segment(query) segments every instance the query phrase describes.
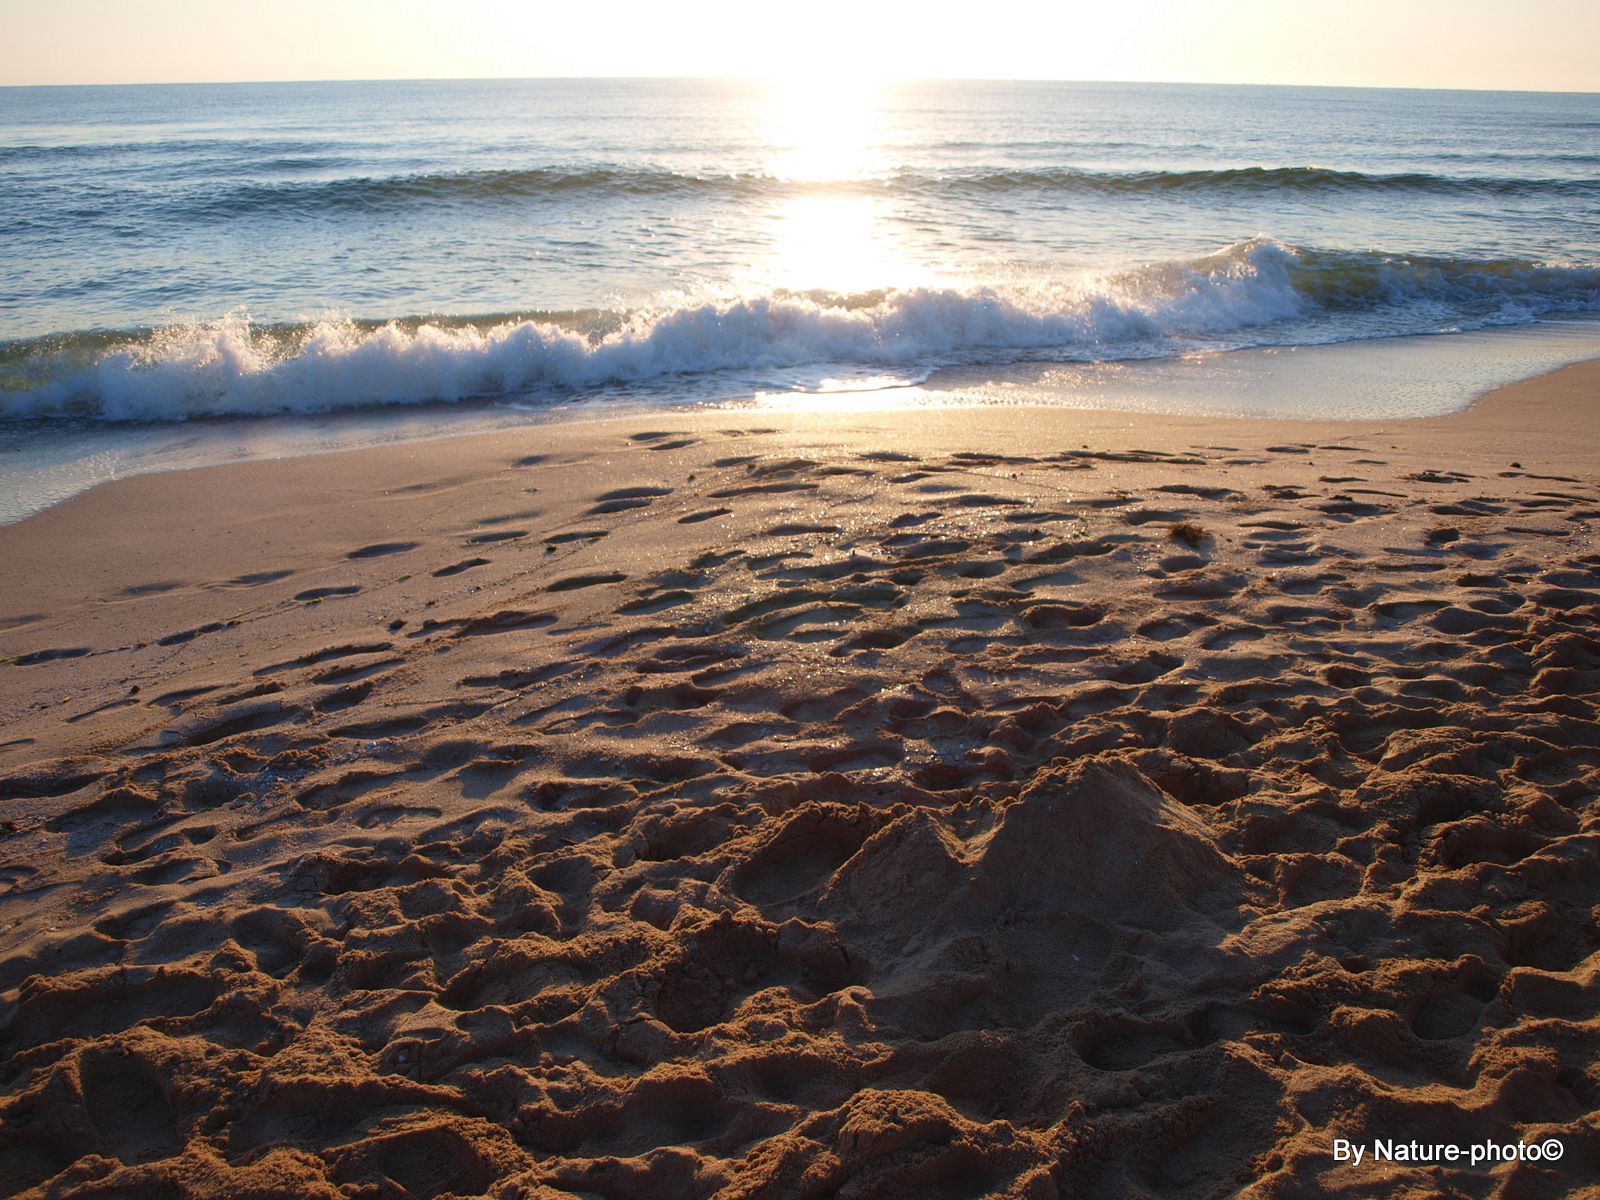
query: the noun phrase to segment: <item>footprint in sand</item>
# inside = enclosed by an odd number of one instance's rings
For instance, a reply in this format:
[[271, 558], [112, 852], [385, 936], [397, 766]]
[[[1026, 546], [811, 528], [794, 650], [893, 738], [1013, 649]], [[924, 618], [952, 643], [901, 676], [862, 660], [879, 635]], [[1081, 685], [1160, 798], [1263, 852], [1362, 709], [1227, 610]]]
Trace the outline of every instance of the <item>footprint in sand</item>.
[[470, 535], [465, 540], [466, 545], [473, 545], [486, 544], [519, 539], [529, 536], [527, 530], [504, 530]]
[[351, 551], [346, 554], [346, 559], [365, 559], [386, 556], [406, 552], [416, 548], [422, 543], [414, 542], [388, 542], [365, 546]]
[[291, 569], [247, 574], [238, 576], [220, 586], [227, 587], [254, 587], [289, 577], [296, 572]]
[[585, 515], [604, 515], [648, 507], [658, 498], [672, 494], [673, 488], [639, 486], [617, 489], [602, 494], [596, 499], [600, 502], [593, 508]]
[[155, 1065], [108, 1048], [91, 1051], [79, 1065], [81, 1085], [88, 1117], [105, 1148], [127, 1166], [171, 1157], [182, 1148], [172, 1108], [164, 1095], [163, 1074]]
[[77, 647], [73, 648], [56, 648], [37, 651], [22, 655], [11, 660], [14, 666], [27, 666], [65, 659], [70, 659], [86, 656], [94, 652], [88, 647]]
[[1262, 630], [1252, 627], [1233, 627], [1219, 630], [1203, 640], [1202, 644], [1206, 650], [1221, 651], [1227, 650], [1240, 643], [1258, 641], [1266, 636]]
[[656, 612], [694, 600], [693, 593], [680, 589], [671, 589], [633, 600], [620, 605], [617, 610], [620, 613], [635, 614], [647, 614]]
[[316, 665], [332, 659], [382, 653], [393, 650], [393, 643], [385, 641], [374, 643], [345, 643], [310, 652], [293, 659], [263, 667], [253, 672], [257, 677], [299, 667]]
[[346, 585], [315, 588], [306, 590], [296, 594], [293, 599], [300, 602], [312, 602], [332, 597], [344, 596], [356, 594], [362, 590], [360, 585]]
[[544, 590], [548, 592], [557, 592], [581, 589], [606, 584], [624, 581], [629, 577], [624, 573], [614, 571], [589, 573], [570, 576], [559, 579], [547, 585]]
[[226, 627], [226, 623], [220, 622], [215, 622], [192, 629], [177, 632], [165, 636], [157, 640], [156, 644], [160, 646], [168, 646], [180, 644], [187, 642], [198, 636], [219, 631]]

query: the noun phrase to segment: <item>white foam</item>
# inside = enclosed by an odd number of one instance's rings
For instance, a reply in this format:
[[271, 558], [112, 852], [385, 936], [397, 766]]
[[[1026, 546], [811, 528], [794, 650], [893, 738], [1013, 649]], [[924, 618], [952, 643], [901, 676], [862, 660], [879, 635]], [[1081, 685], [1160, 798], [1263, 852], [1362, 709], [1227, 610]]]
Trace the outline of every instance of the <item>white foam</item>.
[[1124, 276], [1029, 287], [918, 288], [889, 291], [872, 304], [848, 296], [773, 294], [631, 314], [618, 329], [594, 339], [556, 324], [522, 320], [485, 328], [470, 326], [363, 329], [346, 320], [323, 320], [290, 335], [257, 328], [245, 315], [169, 328], [104, 353], [91, 366], [40, 387], [5, 395], [3, 412], [15, 416], [73, 412], [116, 421], [171, 420], [206, 415], [300, 412], [535, 392], [542, 389], [638, 383], [715, 372], [753, 372], [829, 363], [890, 367], [910, 376], [981, 353], [1049, 350], [1071, 354], [1157, 354], [1298, 314], [1302, 306], [1287, 275], [1288, 252], [1272, 243], [1257, 241], [1197, 262]]
[[198, 416], [322, 412], [372, 406], [535, 394], [548, 389], [663, 384], [723, 373], [728, 394], [771, 386], [766, 373], [829, 365], [916, 381], [940, 366], [1044, 357], [1084, 361], [1149, 358], [1290, 341], [1311, 342], [1420, 331], [1419, 322], [1527, 321], [1554, 307], [1594, 304], [1594, 269], [1422, 263], [1377, 258], [1331, 261], [1260, 237], [1201, 259], [1055, 283], [896, 289], [872, 297], [779, 293], [635, 312], [607, 333], [589, 336], [566, 325], [529, 320], [487, 326], [364, 327], [337, 318], [286, 331], [255, 327], [245, 315], [169, 328], [104, 352], [91, 365], [32, 389], [0, 393], [0, 414], [15, 416], [82, 415], [116, 421], [180, 420]]

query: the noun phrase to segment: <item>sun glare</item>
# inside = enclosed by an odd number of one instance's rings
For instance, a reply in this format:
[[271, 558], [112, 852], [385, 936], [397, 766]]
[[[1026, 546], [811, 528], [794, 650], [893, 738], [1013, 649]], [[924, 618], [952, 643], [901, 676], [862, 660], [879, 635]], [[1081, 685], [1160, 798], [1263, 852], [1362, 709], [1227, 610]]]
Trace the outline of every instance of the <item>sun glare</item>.
[[881, 81], [861, 75], [816, 73], [773, 78], [767, 114], [770, 174], [795, 186], [772, 208], [772, 251], [759, 270], [763, 284], [795, 290], [823, 289], [837, 293], [856, 293], [911, 282], [889, 202], [874, 193], [874, 180], [895, 165], [882, 157]]
[[874, 161], [874, 142], [880, 122], [879, 97], [880, 84], [877, 80], [831, 75], [788, 76], [772, 80], [768, 116], [768, 138], [772, 148], [771, 173], [785, 179], [821, 182], [861, 178], [880, 165]]
[[766, 269], [770, 284], [795, 290], [819, 288], [840, 293], [858, 293], [902, 280], [903, 268], [886, 205], [870, 197], [827, 195], [807, 195], [782, 201], [773, 213], [775, 235], [772, 253]]

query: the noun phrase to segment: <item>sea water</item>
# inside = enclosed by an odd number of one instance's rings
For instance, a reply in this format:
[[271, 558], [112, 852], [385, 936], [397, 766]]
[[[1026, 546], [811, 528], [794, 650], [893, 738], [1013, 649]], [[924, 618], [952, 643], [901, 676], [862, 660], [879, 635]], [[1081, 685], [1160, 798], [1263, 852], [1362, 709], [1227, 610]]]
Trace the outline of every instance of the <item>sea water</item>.
[[531, 423], [640, 405], [944, 403], [946, 379], [1055, 380], [1012, 399], [1232, 415], [1405, 417], [1451, 412], [1491, 385], [1600, 352], [1600, 95], [1009, 82], [794, 81], [530, 80], [0, 89], [0, 521], [16, 518], [115, 473]]

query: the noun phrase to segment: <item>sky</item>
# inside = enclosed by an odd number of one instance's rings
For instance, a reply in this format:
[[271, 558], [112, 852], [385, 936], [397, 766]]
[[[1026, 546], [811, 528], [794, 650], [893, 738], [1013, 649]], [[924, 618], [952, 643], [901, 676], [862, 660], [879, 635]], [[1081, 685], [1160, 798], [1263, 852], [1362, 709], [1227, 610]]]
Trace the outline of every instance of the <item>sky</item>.
[[102, 83], [560, 76], [707, 76], [1009, 78], [1600, 91], [1600, 0], [1290, 0], [810, 0], [787, 6], [756, 0], [610, 0], [591, 5], [530, 0], [288, 0], [244, 4], [204, 0], [0, 0], [0, 85]]

